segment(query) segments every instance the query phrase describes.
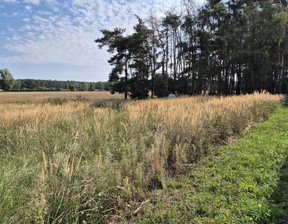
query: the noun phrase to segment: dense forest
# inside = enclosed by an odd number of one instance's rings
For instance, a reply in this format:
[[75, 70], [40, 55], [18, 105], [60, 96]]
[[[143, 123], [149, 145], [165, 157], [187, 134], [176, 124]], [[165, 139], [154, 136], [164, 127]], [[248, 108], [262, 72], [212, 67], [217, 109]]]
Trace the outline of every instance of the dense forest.
[[90, 82], [68, 81], [46, 80], [26, 79], [16, 79], [12, 88], [11, 87], [11, 91], [63, 91], [67, 90], [76, 91], [93, 91], [98, 90], [102, 91], [104, 90], [108, 91], [109, 89], [109, 84], [106, 82]]
[[19, 79], [15, 80], [9, 70], [7, 68], [3, 69], [0, 69], [0, 89], [7, 91], [63, 91], [67, 90], [74, 91], [93, 91], [98, 90], [102, 91], [106, 90], [106, 91], [110, 90], [110, 84], [107, 82], [91, 82], [69, 81], [46, 80], [34, 79]]
[[210, 0], [198, 8], [193, 0], [184, 0], [178, 8], [165, 11], [162, 17], [156, 16], [161, 14], [152, 10], [144, 19], [137, 16], [138, 22], [135, 26], [133, 34], [126, 34], [125, 29], [119, 28], [112, 30], [102, 30], [103, 36], [95, 40], [101, 49], [104, 45], [113, 56], [108, 61], [113, 67], [108, 79], [112, 84], [112, 91], [124, 93], [126, 98], [130, 95], [133, 98], [147, 98], [150, 90], [153, 96], [163, 97], [171, 93], [179, 95], [195, 95], [199, 94], [222, 95], [242, 94], [265, 90], [274, 93], [288, 93], [288, 45], [287, 30], [288, 8], [286, 0], [260, 0], [256, 1], [244, 0], [234, 0], [228, 1]]

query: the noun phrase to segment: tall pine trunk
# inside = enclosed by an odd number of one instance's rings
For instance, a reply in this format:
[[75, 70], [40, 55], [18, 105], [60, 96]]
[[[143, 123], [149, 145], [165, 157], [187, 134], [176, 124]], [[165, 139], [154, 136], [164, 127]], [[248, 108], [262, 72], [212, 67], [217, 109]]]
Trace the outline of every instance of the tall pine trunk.
[[125, 90], [125, 100], [127, 100], [128, 96], [128, 60], [126, 60], [125, 63], [125, 88], [124, 86]]

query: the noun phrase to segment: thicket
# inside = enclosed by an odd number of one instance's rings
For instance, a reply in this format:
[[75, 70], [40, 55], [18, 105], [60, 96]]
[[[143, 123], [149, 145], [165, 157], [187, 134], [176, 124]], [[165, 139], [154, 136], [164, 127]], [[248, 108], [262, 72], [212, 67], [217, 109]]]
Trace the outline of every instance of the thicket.
[[252, 95], [238, 96], [224, 98], [214, 97], [201, 97], [154, 100], [125, 103], [120, 107], [118, 101], [98, 104], [96, 108], [89, 103], [69, 102], [61, 104], [6, 104], [0, 105], [0, 164], [0, 222], [33, 223], [81, 223], [85, 221], [89, 223], [105, 223], [109, 221], [121, 220], [121, 211], [131, 206], [135, 206], [146, 197], [149, 190], [166, 188], [166, 178], [180, 172], [188, 165], [197, 161], [204, 155], [210, 153], [213, 145], [222, 144], [228, 142], [230, 137], [244, 133], [257, 122], [266, 118], [280, 103], [280, 97], [262, 93]]

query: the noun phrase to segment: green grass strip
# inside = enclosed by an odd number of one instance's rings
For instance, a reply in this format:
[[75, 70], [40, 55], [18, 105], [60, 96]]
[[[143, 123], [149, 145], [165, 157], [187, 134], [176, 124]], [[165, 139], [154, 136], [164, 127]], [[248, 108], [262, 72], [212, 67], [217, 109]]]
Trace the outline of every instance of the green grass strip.
[[200, 164], [193, 165], [185, 175], [183, 175], [176, 180], [169, 180], [166, 190], [154, 191], [149, 200], [129, 222], [146, 223], [288, 223], [288, 107], [284, 106], [271, 115], [269, 120], [256, 126], [251, 132], [237, 143], [223, 147], [217, 149], [216, 153], [203, 159]]

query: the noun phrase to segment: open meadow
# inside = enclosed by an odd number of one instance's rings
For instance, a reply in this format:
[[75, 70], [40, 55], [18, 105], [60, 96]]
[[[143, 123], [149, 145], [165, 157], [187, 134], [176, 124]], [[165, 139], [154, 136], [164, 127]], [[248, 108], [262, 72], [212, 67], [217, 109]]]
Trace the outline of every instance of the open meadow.
[[47, 92], [0, 92], [0, 103], [7, 102], [16, 102], [31, 101], [29, 102], [41, 101], [49, 99], [55, 99], [66, 100], [77, 99], [77, 97], [81, 96], [81, 97], [89, 100], [93, 100], [116, 99], [124, 99], [123, 95], [119, 94], [114, 94], [113, 96], [110, 92], [106, 91], [85, 91], [81, 92], [77, 91], [59, 91], [51, 92], [45, 91]]
[[[96, 95], [84, 95], [77, 100], [57, 101], [44, 100], [40, 103], [31, 101], [27, 103], [16, 103], [8, 96], [10, 103], [0, 103], [0, 223], [114, 223], [119, 222], [166, 223], [176, 223], [167, 218], [150, 220], [134, 218], [151, 196], [151, 192], [161, 192], [171, 185], [171, 179], [179, 177], [188, 170], [193, 171], [198, 163], [208, 155], [213, 155], [217, 146], [234, 142], [237, 137], [245, 135], [257, 123], [266, 120], [271, 113], [280, 108], [283, 97], [266, 93], [227, 97], [190, 97], [170, 99], [158, 99], [143, 101], [116, 101], [110, 100], [105, 103], [99, 104], [94, 101], [83, 100], [83, 97], [94, 98]], [[196, 219], [195, 223], [213, 223], [218, 217], [207, 220]], [[205, 214], [204, 208], [194, 216]], [[0, 93], [0, 102], [4, 94]], [[229, 221], [227, 217], [221, 221]]]

